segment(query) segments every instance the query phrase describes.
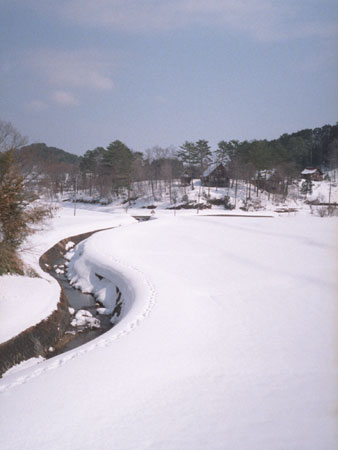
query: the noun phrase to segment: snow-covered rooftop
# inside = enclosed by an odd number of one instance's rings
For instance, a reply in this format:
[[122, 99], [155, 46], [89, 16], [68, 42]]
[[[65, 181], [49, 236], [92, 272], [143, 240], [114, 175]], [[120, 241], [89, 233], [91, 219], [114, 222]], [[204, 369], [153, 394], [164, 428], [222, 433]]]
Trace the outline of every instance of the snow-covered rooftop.
[[203, 173], [202, 176], [205, 177], [209, 176], [217, 167], [221, 165], [224, 166], [221, 163], [217, 162], [216, 163], [212, 163]]
[[304, 169], [301, 173], [301, 174], [305, 175], [317, 173], [316, 172], [319, 170], [315, 168], [308, 168]]

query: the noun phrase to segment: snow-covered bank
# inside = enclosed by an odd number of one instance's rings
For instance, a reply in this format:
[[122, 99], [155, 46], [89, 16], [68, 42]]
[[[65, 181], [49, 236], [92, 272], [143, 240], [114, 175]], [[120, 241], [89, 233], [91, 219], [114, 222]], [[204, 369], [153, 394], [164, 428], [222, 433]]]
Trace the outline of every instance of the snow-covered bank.
[[[132, 330], [139, 325], [149, 314], [155, 303], [155, 297], [156, 291], [149, 277], [145, 272], [138, 267], [134, 266], [132, 261], [127, 261], [119, 257], [114, 256], [111, 245], [111, 234], [108, 232], [101, 231], [99, 241], [90, 238], [77, 246], [74, 256], [69, 265], [69, 276], [71, 284], [75, 287], [87, 293], [93, 293], [107, 309], [111, 309], [115, 304], [117, 296], [116, 291], [116, 285], [122, 294], [123, 306], [121, 312], [118, 318], [119, 323], [117, 323], [112, 331], [107, 333], [103, 341], [108, 343], [115, 339], [119, 334], [121, 329], [123, 334]], [[104, 242], [109, 249], [108, 254], [98, 243]], [[112, 321], [118, 320], [113, 317]]]
[[60, 240], [69, 236], [104, 228], [121, 226], [122, 224], [135, 223], [133, 218], [125, 214], [109, 214], [101, 212], [78, 210], [75, 217], [72, 208], [61, 208], [43, 231], [32, 236], [25, 244], [22, 253], [22, 257], [26, 265], [32, 268], [42, 278], [32, 278], [20, 276], [0, 276], [0, 312], [1, 320], [0, 343], [10, 339], [26, 329], [35, 325], [46, 318], [56, 309], [60, 294], [60, 289], [56, 280], [40, 269], [39, 262], [39, 257], [48, 249]]
[[47, 227], [43, 231], [36, 234], [31, 237], [24, 246], [22, 254], [25, 263], [37, 270], [39, 274], [43, 276], [43, 272], [40, 269], [38, 264], [39, 256], [59, 241], [67, 237], [103, 228], [115, 227], [126, 224], [135, 223], [135, 221], [131, 216], [126, 214], [122, 211], [118, 212], [110, 211], [107, 213], [95, 210], [77, 209], [75, 217], [72, 204], [57, 210], [55, 217], [50, 221]]
[[58, 301], [60, 291], [58, 285], [50, 282], [44, 279], [8, 275], [0, 277], [0, 315], [1, 319], [0, 336], [0, 343], [4, 342], [12, 338], [26, 329], [39, 322], [50, 315], [55, 308], [56, 300]]
[[338, 386], [337, 335], [336, 218], [296, 217], [262, 219], [184, 216], [170, 217], [99, 233], [88, 240], [76, 262], [78, 279], [88, 279], [93, 269], [113, 280], [118, 277], [134, 301], [130, 311], [116, 327], [98, 339], [80, 348], [7, 377], [0, 382], [2, 388], [0, 427], [3, 448], [49, 449], [182, 450], [244, 450], [336, 450], [338, 442], [336, 416]]

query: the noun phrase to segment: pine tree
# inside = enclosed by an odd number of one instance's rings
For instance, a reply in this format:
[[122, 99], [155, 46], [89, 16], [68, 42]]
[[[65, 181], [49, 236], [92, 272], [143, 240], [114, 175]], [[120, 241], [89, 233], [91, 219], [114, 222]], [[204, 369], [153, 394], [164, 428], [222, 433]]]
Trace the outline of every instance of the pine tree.
[[176, 155], [187, 167], [192, 176], [196, 171], [198, 176], [200, 176], [204, 170], [212, 160], [211, 155], [212, 157], [211, 149], [206, 140], [200, 140], [195, 143], [187, 141], [182, 145]]
[[134, 154], [123, 142], [116, 140], [109, 144], [103, 156], [102, 164], [105, 172], [111, 176], [112, 183], [112, 187], [116, 194], [119, 195], [119, 191], [121, 187], [126, 187], [129, 192], [131, 181], [132, 170], [132, 166], [134, 159]]
[[176, 155], [182, 162], [188, 166], [192, 166], [196, 164], [197, 162], [197, 157], [195, 145], [193, 142], [185, 141], [183, 145], [180, 146], [180, 150], [177, 151]]
[[218, 143], [218, 147], [216, 151], [215, 150], [217, 161], [223, 164], [226, 164], [231, 162], [235, 156], [239, 145], [239, 141], [235, 140], [230, 141], [228, 142], [223, 140]]
[[195, 145], [196, 157], [198, 165], [199, 165], [200, 174], [201, 176], [203, 172], [210, 163], [212, 160], [212, 156], [211, 149], [208, 143], [208, 141], [204, 140], [198, 140]]

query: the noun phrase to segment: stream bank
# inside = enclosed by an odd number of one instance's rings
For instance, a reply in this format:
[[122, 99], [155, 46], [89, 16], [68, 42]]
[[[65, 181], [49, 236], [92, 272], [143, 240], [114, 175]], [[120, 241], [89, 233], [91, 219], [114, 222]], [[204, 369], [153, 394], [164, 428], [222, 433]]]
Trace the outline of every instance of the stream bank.
[[[100, 316], [100, 327], [92, 329], [71, 326], [72, 315], [69, 309], [80, 310], [88, 310], [95, 318], [97, 302], [91, 294], [85, 294], [71, 287], [64, 273], [55, 270], [58, 266], [67, 264], [64, 256], [67, 251], [67, 244], [72, 241], [75, 245], [97, 232], [112, 228], [110, 227], [69, 237], [60, 241], [44, 253], [39, 260], [40, 267], [47, 272], [57, 280], [61, 288], [60, 298], [56, 309], [50, 316], [11, 339], [0, 344], [0, 377], [10, 368], [28, 359], [40, 356], [49, 358], [77, 347], [97, 337], [108, 330], [113, 326], [110, 321], [111, 316]], [[116, 306], [118, 312], [121, 307], [119, 295]]]
[[41, 256], [39, 263], [41, 268], [46, 271], [57, 280], [67, 300], [70, 310], [74, 310], [74, 315], [79, 310], [89, 312], [93, 318], [99, 317], [100, 326], [91, 328], [84, 326], [80, 327], [72, 325], [73, 314], [70, 314], [70, 319], [67, 327], [63, 335], [55, 345], [50, 346], [45, 354], [47, 359], [75, 348], [86, 343], [104, 333], [113, 327], [110, 321], [113, 314], [98, 316], [96, 309], [98, 304], [93, 295], [84, 293], [79, 290], [72, 287], [67, 279], [66, 270], [67, 262], [65, 255], [69, 248], [70, 243], [76, 245], [98, 231], [103, 231], [103, 229], [66, 238], [62, 240]]

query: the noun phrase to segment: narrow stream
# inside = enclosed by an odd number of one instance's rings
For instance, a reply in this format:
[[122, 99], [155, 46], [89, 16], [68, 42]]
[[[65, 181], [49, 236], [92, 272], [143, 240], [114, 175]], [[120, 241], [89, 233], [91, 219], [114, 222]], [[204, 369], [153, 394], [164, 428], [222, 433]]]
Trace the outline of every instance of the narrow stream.
[[[80, 310], [86, 310], [90, 312], [92, 316], [100, 321], [100, 328], [75, 327], [70, 324], [63, 337], [55, 347], [51, 348], [46, 357], [50, 358], [54, 356], [68, 351], [86, 343], [106, 332], [114, 326], [110, 321], [113, 314], [109, 315], [101, 315], [97, 313], [97, 306], [104, 306], [98, 304], [93, 295], [83, 293], [79, 290], [74, 288], [70, 285], [66, 275], [68, 262], [64, 256], [67, 252], [67, 244], [72, 241], [75, 245], [86, 239], [95, 233], [102, 230], [95, 230], [95, 231], [73, 236], [63, 240], [47, 251], [40, 259], [40, 266], [58, 281], [67, 299], [70, 308], [74, 309], [75, 313]], [[142, 221], [149, 220], [150, 216], [133, 216], [138, 222]], [[121, 305], [116, 304], [116, 308], [121, 310]], [[116, 287], [118, 293], [118, 287]]]
[[98, 305], [93, 295], [83, 293], [79, 290], [74, 288], [70, 285], [66, 275], [68, 262], [64, 256], [67, 252], [67, 243], [72, 242], [76, 245], [101, 229], [75, 236], [70, 237], [61, 241], [45, 253], [40, 259], [40, 266], [58, 281], [68, 302], [69, 307], [74, 309], [75, 313], [80, 310], [86, 310], [90, 312], [94, 318], [99, 319], [100, 323], [100, 328], [74, 327], [70, 324], [63, 337], [55, 347], [51, 347], [46, 357], [50, 358], [54, 356], [68, 351], [86, 343], [104, 333], [113, 327], [110, 321], [111, 315], [98, 315], [96, 309]]
[[[62, 288], [67, 299], [69, 306], [75, 310], [75, 314], [79, 310], [88, 310], [95, 318], [99, 319], [101, 324], [100, 328], [96, 328], [92, 329], [88, 328], [74, 327], [70, 325], [64, 337], [59, 344], [55, 347], [55, 351], [49, 353], [48, 358], [65, 352], [75, 348], [99, 336], [113, 327], [110, 321], [112, 315], [99, 315], [96, 311], [97, 303], [93, 295], [83, 293], [79, 290], [74, 288], [70, 285], [65, 273], [57, 273], [52, 269], [49, 273], [58, 281]], [[53, 267], [58, 266], [66, 265], [67, 260], [62, 257], [54, 261]]]

